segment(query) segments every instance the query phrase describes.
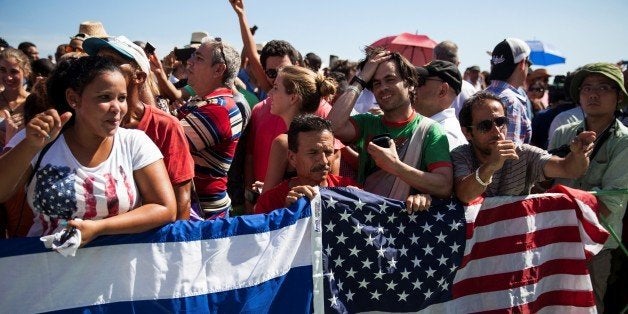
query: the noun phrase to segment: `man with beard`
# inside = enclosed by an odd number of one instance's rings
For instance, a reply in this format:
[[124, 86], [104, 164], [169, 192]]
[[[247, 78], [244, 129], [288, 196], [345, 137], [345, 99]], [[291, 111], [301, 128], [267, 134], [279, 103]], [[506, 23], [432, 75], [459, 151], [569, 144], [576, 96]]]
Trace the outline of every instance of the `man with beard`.
[[[408, 201], [407, 197], [422, 198], [418, 202], [429, 205], [430, 195], [445, 198], [450, 196], [452, 189], [452, 169], [447, 138], [441, 126], [437, 123], [416, 113], [411, 106], [414, 89], [417, 84], [416, 68], [397, 52], [371, 50], [367, 52], [367, 58], [358, 65], [360, 72], [355, 75], [347, 89], [339, 98], [328, 115], [328, 119], [331, 120], [335, 136], [346, 144], [356, 144], [359, 155], [358, 182], [363, 183], [365, 190], [387, 197]], [[361, 114], [349, 117], [360, 91], [365, 88], [371, 89], [384, 115]], [[385, 140], [372, 142], [373, 139], [380, 136]]]
[[483, 91], [476, 94], [465, 102], [460, 113], [459, 119], [462, 130], [469, 143], [458, 147], [451, 152], [454, 167], [455, 189], [456, 196], [462, 201], [468, 203], [481, 195], [488, 196], [525, 195], [529, 194], [534, 184], [549, 178], [578, 178], [584, 174], [589, 164], [589, 155], [592, 149], [595, 138], [595, 132], [585, 131], [577, 135], [570, 141], [569, 152], [564, 158], [552, 155], [542, 149], [526, 144], [517, 145], [511, 140], [506, 140], [506, 130], [508, 123], [505, 106], [498, 97], [488, 92]]
[[284, 181], [270, 190], [264, 192], [259, 198], [255, 206], [254, 213], [268, 213], [275, 209], [290, 205], [300, 197], [305, 196], [312, 199], [315, 194], [314, 186], [328, 187], [357, 186], [356, 182], [352, 179], [338, 176], [331, 174], [331, 167], [335, 160], [334, 149], [334, 137], [331, 130], [330, 122], [320, 117], [309, 114], [296, 116], [291, 123], [288, 132], [288, 158], [290, 163], [296, 170], [296, 177]]

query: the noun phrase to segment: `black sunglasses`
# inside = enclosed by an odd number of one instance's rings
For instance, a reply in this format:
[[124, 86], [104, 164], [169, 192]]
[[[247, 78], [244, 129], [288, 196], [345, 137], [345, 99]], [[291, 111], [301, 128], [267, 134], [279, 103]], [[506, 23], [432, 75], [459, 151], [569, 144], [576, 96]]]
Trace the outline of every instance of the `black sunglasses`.
[[494, 125], [498, 127], [500, 129], [504, 127], [504, 126], [508, 124], [508, 118], [506, 117], [497, 117], [497, 118], [490, 120], [491, 119], [487, 120], [480, 121], [477, 125], [473, 126], [467, 126], [471, 128], [477, 128], [475, 129], [482, 133], [487, 133], [492, 130], [492, 129]]
[[269, 78], [274, 79], [276, 78], [278, 74], [278, 70], [276, 69], [268, 69], [264, 71], [266, 72], [265, 73]]
[[545, 90], [545, 88], [530, 88], [529, 91], [536, 92], [544, 92]]

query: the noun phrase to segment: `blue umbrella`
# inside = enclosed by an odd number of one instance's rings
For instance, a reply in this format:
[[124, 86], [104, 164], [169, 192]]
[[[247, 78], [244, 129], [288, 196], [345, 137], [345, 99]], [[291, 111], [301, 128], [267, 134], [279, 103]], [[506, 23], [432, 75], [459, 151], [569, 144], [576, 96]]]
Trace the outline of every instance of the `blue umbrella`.
[[556, 49], [553, 45], [537, 40], [529, 40], [525, 42], [529, 45], [531, 50], [530, 59], [533, 65], [538, 65], [545, 66], [555, 64], [564, 64], [566, 59], [563, 54]]

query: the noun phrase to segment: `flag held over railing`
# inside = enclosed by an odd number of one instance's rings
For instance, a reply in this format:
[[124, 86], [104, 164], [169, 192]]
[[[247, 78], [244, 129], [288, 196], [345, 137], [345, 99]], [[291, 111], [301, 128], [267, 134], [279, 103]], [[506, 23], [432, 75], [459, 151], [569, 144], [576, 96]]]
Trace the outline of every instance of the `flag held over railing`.
[[48, 251], [36, 238], [5, 240], [0, 247], [0, 303], [4, 312], [84, 311], [116, 312], [183, 312], [200, 313], [233, 312], [256, 313], [357, 312], [362, 311], [459, 313], [498, 310], [525, 311], [577, 309], [594, 312], [591, 284], [584, 265], [586, 259], [599, 251], [608, 235], [596, 220], [594, 197], [569, 190], [526, 197], [488, 198], [483, 203], [463, 207], [453, 200], [436, 200], [429, 211], [413, 215], [405, 213], [402, 202], [382, 198], [356, 189], [321, 189], [320, 196], [311, 203], [301, 199], [289, 209], [277, 210], [268, 215], [251, 215], [205, 222], [179, 221], [157, 230], [140, 234], [101, 237], [69, 259]]

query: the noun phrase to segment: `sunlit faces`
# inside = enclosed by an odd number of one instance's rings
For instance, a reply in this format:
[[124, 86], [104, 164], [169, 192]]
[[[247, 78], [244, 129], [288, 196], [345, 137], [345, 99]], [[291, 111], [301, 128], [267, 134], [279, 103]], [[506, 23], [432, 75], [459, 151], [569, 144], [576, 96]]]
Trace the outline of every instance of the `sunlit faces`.
[[[501, 121], [497, 118], [505, 117], [505, 113], [502, 104], [497, 101], [490, 99], [475, 105], [472, 109], [472, 126], [470, 130], [466, 127], [461, 128], [468, 141], [473, 145], [475, 151], [484, 155], [490, 155], [492, 148], [496, 143], [499, 140], [505, 139], [507, 124], [495, 123]], [[477, 126], [480, 125], [485, 124], [484, 121], [491, 121], [491, 128], [487, 130]]]
[[327, 178], [331, 170], [331, 166], [334, 161], [334, 138], [331, 132], [325, 130], [321, 132], [317, 131], [304, 132], [298, 133], [298, 152], [289, 151], [289, 160], [291, 164], [295, 168], [301, 184], [317, 185], [321, 185], [325, 186]]
[[416, 87], [416, 92], [414, 101], [413, 106], [419, 113], [429, 116], [433, 115], [432, 112], [436, 113], [440, 111], [438, 102], [439, 102], [438, 96], [441, 91], [443, 87], [443, 81], [435, 77], [429, 77], [422, 80], [423, 83]]
[[80, 95], [73, 90], [69, 90], [67, 95], [69, 104], [75, 104], [74, 108], [76, 117], [76, 129], [82, 131], [91, 133], [98, 137], [102, 138], [114, 135], [116, 130], [120, 125], [121, 120], [127, 111], [127, 92], [125, 79], [121, 72], [117, 71], [110, 71], [101, 73], [97, 76], [86, 86]]
[[392, 60], [390, 61], [382, 62], [378, 67], [372, 79], [372, 90], [380, 107], [385, 113], [410, 104], [410, 93], [411, 87], [407, 86], [399, 74], [396, 63]]
[[202, 44], [192, 55], [187, 62], [188, 66], [187, 70], [188, 78], [188, 84], [198, 93], [204, 94], [203, 90], [208, 92], [219, 84], [222, 79], [222, 73], [217, 73], [217, 69], [213, 68], [220, 66], [224, 67], [224, 63], [213, 63], [212, 57], [213, 55], [213, 50], [219, 48], [215, 43], [208, 42]]
[[19, 89], [22, 84], [24, 77], [24, 73], [18, 62], [15, 58], [8, 58], [0, 60], [0, 78], [2, 85], [4, 85], [5, 89], [10, 89], [15, 90]]
[[288, 93], [284, 84], [284, 77], [280, 74], [275, 81], [272, 88], [269, 92], [269, 96], [271, 100], [271, 106], [270, 110], [273, 114], [281, 116], [287, 115], [298, 112], [297, 101], [298, 103], [298, 96], [294, 93], [290, 94]]
[[32, 60], [38, 60], [39, 58], [39, 53], [36, 46], [32, 46], [28, 48], [26, 52], [27, 56]]
[[602, 75], [596, 74], [591, 74], [585, 78], [580, 86], [580, 103], [584, 112], [588, 116], [604, 116], [614, 114], [618, 103], [623, 100], [623, 96], [617, 87], [616, 83], [610, 79]]
[[292, 65], [292, 63], [287, 55], [282, 56], [271, 56], [266, 59], [265, 70], [266, 75], [269, 82], [273, 83], [276, 79], [278, 72], [282, 67]]

